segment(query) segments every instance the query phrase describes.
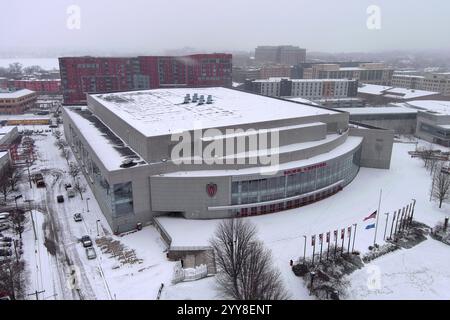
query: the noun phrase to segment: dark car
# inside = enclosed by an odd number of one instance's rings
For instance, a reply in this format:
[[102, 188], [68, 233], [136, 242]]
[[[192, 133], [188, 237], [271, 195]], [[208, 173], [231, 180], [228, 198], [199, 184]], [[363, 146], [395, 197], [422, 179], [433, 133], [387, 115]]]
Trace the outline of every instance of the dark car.
[[57, 198], [57, 202], [60, 203], [64, 202], [64, 198], [63, 195], [58, 195]]
[[73, 216], [75, 222], [80, 222], [82, 221], [82, 217], [81, 213], [75, 213]]
[[0, 249], [0, 256], [10, 256], [12, 255], [12, 251], [9, 249]]
[[92, 245], [92, 241], [90, 237], [86, 235], [82, 237], [81, 240], [80, 240], [84, 248], [85, 247], [91, 247]]

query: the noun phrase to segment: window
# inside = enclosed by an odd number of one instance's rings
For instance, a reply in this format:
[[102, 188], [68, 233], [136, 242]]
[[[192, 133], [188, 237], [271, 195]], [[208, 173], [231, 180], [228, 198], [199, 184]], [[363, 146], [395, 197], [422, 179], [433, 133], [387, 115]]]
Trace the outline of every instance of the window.
[[132, 213], [133, 213], [133, 204], [132, 185], [131, 181], [126, 183], [114, 184], [113, 191], [114, 196], [113, 198], [115, 216], [119, 216]]

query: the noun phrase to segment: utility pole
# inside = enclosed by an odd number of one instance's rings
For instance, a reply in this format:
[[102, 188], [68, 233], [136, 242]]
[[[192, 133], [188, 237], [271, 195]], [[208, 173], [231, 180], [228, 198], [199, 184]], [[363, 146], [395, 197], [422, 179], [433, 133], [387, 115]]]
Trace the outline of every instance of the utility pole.
[[98, 223], [101, 221], [99, 220], [96, 221], [97, 231], [97, 237], [99, 237], [99, 227]]
[[327, 262], [329, 259], [329, 253], [331, 238], [330, 240], [331, 236], [331, 232], [327, 232], [326, 238], [327, 240], [328, 245], [327, 252]]
[[87, 212], [89, 212], [88, 200], [89, 202], [90, 198], [88, 197], [87, 196], [86, 201]]
[[375, 235], [374, 233], [374, 247], [376, 244], [376, 239], [377, 235], [378, 223], [380, 212], [381, 201], [382, 195], [382, 189], [380, 189], [380, 193], [379, 198], [378, 208], [376, 216]]

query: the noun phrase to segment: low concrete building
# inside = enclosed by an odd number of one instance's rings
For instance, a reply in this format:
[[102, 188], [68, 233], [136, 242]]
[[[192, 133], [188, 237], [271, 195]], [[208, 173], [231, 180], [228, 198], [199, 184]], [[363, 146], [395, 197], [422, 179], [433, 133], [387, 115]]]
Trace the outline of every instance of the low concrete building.
[[318, 201], [339, 192], [355, 178], [361, 166], [389, 169], [394, 131], [366, 127], [350, 128], [348, 113], [336, 111], [306, 103], [300, 103], [229, 89], [217, 88], [177, 88], [87, 95], [87, 107], [63, 107], [65, 135], [79, 161], [106, 218], [115, 232], [122, 232], [135, 228], [138, 222], [147, 223], [156, 215], [177, 214], [190, 219], [209, 219], [257, 215], [291, 209]]
[[29, 109], [34, 107], [37, 99], [37, 94], [33, 91], [26, 89], [22, 89], [14, 92], [0, 92], [0, 114], [4, 114], [8, 115], [15, 114], [23, 114]]
[[374, 107], [352, 108], [341, 108], [335, 109], [344, 112], [348, 112], [350, 115], [350, 120], [353, 121], [364, 124], [381, 128], [392, 130], [397, 134], [415, 134], [417, 121], [417, 110], [406, 107], [396, 107], [392, 106], [390, 107]]
[[402, 102], [418, 100], [449, 100], [449, 97], [444, 96], [438, 92], [393, 87], [391, 86], [385, 86], [369, 84], [361, 84], [358, 88], [358, 97], [363, 99], [369, 104], [376, 106], [384, 106], [389, 103], [396, 102]]

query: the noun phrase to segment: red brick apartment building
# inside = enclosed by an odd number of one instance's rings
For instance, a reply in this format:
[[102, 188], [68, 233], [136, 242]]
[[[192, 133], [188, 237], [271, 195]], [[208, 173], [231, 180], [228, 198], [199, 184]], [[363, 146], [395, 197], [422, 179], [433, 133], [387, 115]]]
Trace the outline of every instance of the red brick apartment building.
[[36, 92], [40, 94], [60, 94], [61, 90], [61, 81], [58, 79], [31, 79], [27, 80], [8, 80], [8, 87], [15, 90], [24, 89], [28, 89]]
[[120, 91], [149, 89], [165, 87], [178, 87], [182, 86], [195, 87], [206, 87], [223, 86], [230, 87], [232, 83], [232, 54], [214, 53], [216, 54], [197, 54], [185, 56], [150, 56], [128, 57], [64, 57], [59, 59], [61, 78], [61, 89], [65, 104], [81, 104], [86, 102], [86, 92], [99, 93], [113, 91]]
[[34, 106], [37, 98], [37, 94], [33, 91], [27, 89], [24, 89], [13, 92], [0, 92], [0, 114], [12, 115], [13, 114], [22, 114], [26, 111]]

